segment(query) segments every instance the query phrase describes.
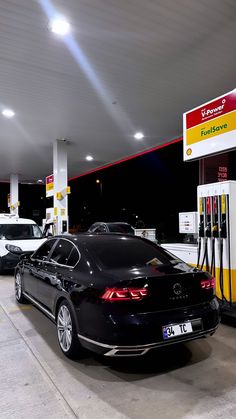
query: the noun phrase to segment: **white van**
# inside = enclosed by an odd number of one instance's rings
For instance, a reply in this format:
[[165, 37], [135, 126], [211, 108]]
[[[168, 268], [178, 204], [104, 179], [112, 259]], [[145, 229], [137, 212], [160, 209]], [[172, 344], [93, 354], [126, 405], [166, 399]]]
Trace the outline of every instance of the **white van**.
[[0, 214], [0, 272], [1, 272], [7, 269], [13, 269], [18, 263], [21, 252], [35, 251], [46, 239], [44, 238], [42, 233], [39, 227], [33, 220], [21, 218], [15, 215], [9, 214]]

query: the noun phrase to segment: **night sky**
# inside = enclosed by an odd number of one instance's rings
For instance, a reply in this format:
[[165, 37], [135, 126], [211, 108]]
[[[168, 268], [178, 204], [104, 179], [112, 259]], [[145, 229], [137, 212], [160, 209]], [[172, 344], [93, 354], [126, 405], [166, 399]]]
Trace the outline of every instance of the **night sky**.
[[[178, 234], [178, 213], [184, 211], [197, 211], [197, 201], [196, 197], [199, 178], [199, 161], [183, 163], [182, 142], [180, 142], [110, 167], [79, 178], [69, 182], [71, 189], [71, 195], [69, 195], [69, 218], [70, 226], [84, 231], [95, 221], [126, 221], [135, 226], [137, 220], [142, 220], [147, 228], [152, 227], [157, 228], [157, 236], [163, 240], [178, 240], [182, 238]], [[21, 184], [19, 188], [20, 208], [20, 216], [33, 219], [40, 224], [45, 215], [45, 208], [53, 205], [51, 200], [45, 199], [45, 186], [39, 185], [27, 185]], [[1, 183], [0, 188], [1, 199], [0, 204], [0, 212], [7, 212], [7, 195], [9, 191], [10, 185]], [[100, 183], [95, 183], [98, 178]]]
[[[199, 176], [199, 161], [183, 163], [182, 142], [180, 142], [108, 168], [79, 178], [70, 182], [72, 193], [69, 199], [70, 225], [80, 224], [80, 228], [87, 229], [94, 221], [126, 221], [135, 226], [137, 220], [142, 220], [146, 227], [157, 227], [158, 236], [164, 239], [172, 240], [178, 238], [178, 213], [182, 211], [196, 211], [197, 207], [196, 195]], [[98, 178], [101, 184], [95, 183]]]

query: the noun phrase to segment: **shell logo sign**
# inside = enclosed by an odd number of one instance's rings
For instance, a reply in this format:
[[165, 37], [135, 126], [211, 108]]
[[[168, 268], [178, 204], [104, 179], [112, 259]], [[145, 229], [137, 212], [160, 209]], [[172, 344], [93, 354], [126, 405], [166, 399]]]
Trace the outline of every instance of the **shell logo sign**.
[[54, 192], [54, 175], [50, 175], [46, 177], [46, 197], [48, 197], [53, 196]]
[[191, 160], [211, 155], [231, 149], [236, 148], [236, 88], [234, 90], [224, 95], [205, 104], [185, 113], [183, 117], [184, 156], [184, 160]]

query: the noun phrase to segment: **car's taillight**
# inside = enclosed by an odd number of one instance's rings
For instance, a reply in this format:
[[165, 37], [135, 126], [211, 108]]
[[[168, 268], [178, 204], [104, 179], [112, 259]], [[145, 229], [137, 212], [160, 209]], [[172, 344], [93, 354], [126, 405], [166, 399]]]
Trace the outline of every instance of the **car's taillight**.
[[210, 278], [212, 279], [202, 280], [200, 284], [202, 289], [214, 289], [215, 287], [215, 278]]
[[108, 301], [137, 300], [141, 300], [142, 299], [148, 295], [148, 289], [146, 288], [125, 288], [121, 289], [117, 288], [110, 288], [105, 291], [105, 293], [100, 297], [104, 300]]

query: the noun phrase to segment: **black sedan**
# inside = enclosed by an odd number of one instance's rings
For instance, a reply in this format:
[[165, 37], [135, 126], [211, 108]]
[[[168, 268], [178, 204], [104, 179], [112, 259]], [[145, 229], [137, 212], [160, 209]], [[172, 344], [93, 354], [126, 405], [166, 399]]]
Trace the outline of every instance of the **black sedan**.
[[219, 320], [219, 307], [215, 295], [215, 281], [209, 273], [203, 272], [189, 266], [160, 247], [145, 239], [129, 235], [84, 233], [77, 236], [60, 236], [48, 239], [33, 255], [23, 255], [15, 273], [15, 294], [18, 302], [23, 304], [27, 300], [34, 304], [56, 323], [58, 340], [62, 353], [71, 358], [79, 357], [82, 347], [107, 356], [135, 356], [142, 355], [154, 348], [207, 336], [215, 333]]

